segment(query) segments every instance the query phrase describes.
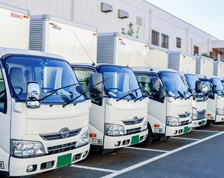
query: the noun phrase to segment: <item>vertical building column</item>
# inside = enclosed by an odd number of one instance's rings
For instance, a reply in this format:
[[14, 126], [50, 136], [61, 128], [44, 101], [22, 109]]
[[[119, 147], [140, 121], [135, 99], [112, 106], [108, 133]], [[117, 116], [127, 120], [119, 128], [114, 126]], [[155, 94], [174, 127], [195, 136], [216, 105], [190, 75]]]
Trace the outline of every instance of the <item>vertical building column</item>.
[[149, 44], [151, 44], [152, 28], [152, 9], [150, 9], [149, 12]]
[[189, 29], [187, 27], [186, 32], [186, 53], [189, 53], [188, 49], [188, 45], [189, 33], [188, 35], [189, 31], [188, 33]]

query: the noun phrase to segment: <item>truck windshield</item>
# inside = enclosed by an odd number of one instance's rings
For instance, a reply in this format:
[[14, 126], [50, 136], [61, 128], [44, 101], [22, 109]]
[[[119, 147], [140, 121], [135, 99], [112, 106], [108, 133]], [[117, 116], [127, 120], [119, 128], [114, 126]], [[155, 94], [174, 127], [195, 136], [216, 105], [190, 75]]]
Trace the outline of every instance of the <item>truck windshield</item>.
[[131, 94], [125, 97], [124, 99], [128, 99], [128, 100], [132, 99], [134, 100], [140, 97], [142, 97], [142, 93], [141, 90], [138, 89], [139, 87], [138, 83], [135, 76], [133, 72], [130, 68], [126, 67], [116, 66], [101, 66], [98, 68], [98, 72], [102, 74], [104, 80], [107, 79], [104, 83], [106, 91], [105, 91], [108, 96], [115, 98], [120, 98], [126, 95], [133, 90], [137, 89], [139, 90], [137, 90]]
[[211, 81], [213, 86], [216, 85], [217, 87], [217, 94], [221, 94], [219, 95], [223, 94], [223, 86], [220, 79], [216, 78], [212, 78]]
[[185, 74], [186, 80], [190, 90], [190, 92], [194, 94], [195, 93], [196, 81], [199, 81], [198, 77], [196, 75], [190, 74]]
[[[26, 100], [26, 89], [27, 83], [35, 81], [40, 83], [41, 87], [41, 94], [42, 98], [50, 94], [49, 92], [56, 89], [66, 86], [74, 84], [78, 82], [73, 72], [68, 63], [62, 60], [52, 59], [40, 57], [22, 56], [10, 56], [5, 61], [5, 66], [7, 76], [10, 84], [11, 84], [11, 88], [12, 96], [17, 99], [21, 101]], [[76, 87], [77, 85], [65, 88], [58, 91], [54, 94], [42, 101], [42, 103], [56, 103], [61, 104], [71, 100], [81, 94], [77, 93]], [[74, 102], [80, 102], [85, 99], [82, 95]]]
[[189, 93], [188, 93], [186, 88], [179, 74], [178, 74], [174, 72], [162, 72], [159, 74], [162, 81], [166, 89], [169, 96], [177, 98], [183, 96], [181, 97], [187, 98], [189, 97]]

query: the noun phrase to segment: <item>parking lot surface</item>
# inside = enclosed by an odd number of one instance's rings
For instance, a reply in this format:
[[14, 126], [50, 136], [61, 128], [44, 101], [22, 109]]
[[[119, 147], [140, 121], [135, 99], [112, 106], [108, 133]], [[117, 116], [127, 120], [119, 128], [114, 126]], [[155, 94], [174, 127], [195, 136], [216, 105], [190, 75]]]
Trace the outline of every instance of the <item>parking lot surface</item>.
[[131, 178], [144, 177], [184, 177], [196, 177], [200, 178], [211, 177], [223, 177], [224, 173], [223, 165], [224, 155], [224, 125], [215, 125], [211, 127], [205, 127], [202, 129], [198, 129], [179, 137], [172, 137], [164, 141], [159, 141], [155, 140], [149, 145], [143, 148], [133, 147], [124, 148], [116, 152], [103, 154], [99, 152], [91, 152], [88, 158], [81, 162], [53, 171], [35, 176], [35, 178], [51, 178], [49, 177], [60, 178], [64, 177], [73, 178], [95, 178], [102, 177], [106, 178], [115, 177], [127, 177]]

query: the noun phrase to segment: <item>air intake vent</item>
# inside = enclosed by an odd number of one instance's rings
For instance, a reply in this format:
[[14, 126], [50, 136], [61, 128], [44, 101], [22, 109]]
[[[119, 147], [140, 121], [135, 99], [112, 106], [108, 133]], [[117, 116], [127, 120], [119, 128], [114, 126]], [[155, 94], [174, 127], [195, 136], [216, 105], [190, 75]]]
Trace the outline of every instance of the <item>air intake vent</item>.
[[140, 17], [136, 17], [136, 23], [137, 25], [142, 27], [142, 18]]
[[30, 25], [30, 38], [29, 49], [32, 50], [43, 51], [43, 21], [41, 20], [32, 20], [31, 18]]
[[129, 13], [126, 11], [122, 10], [118, 10], [118, 18], [122, 19], [129, 18]]
[[107, 13], [112, 12], [113, 12], [113, 7], [109, 4], [105, 3], [101, 3], [101, 12]]

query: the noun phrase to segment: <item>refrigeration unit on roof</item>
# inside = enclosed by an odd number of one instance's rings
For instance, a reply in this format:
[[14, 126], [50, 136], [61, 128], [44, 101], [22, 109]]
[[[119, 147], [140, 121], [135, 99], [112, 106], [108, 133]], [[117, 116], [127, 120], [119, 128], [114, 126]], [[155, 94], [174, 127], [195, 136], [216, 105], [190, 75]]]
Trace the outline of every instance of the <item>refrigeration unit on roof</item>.
[[113, 7], [109, 4], [105, 3], [101, 3], [101, 12], [107, 13], [112, 12], [113, 12]]
[[129, 18], [129, 13], [126, 11], [122, 10], [118, 10], [118, 18], [122, 19]]

